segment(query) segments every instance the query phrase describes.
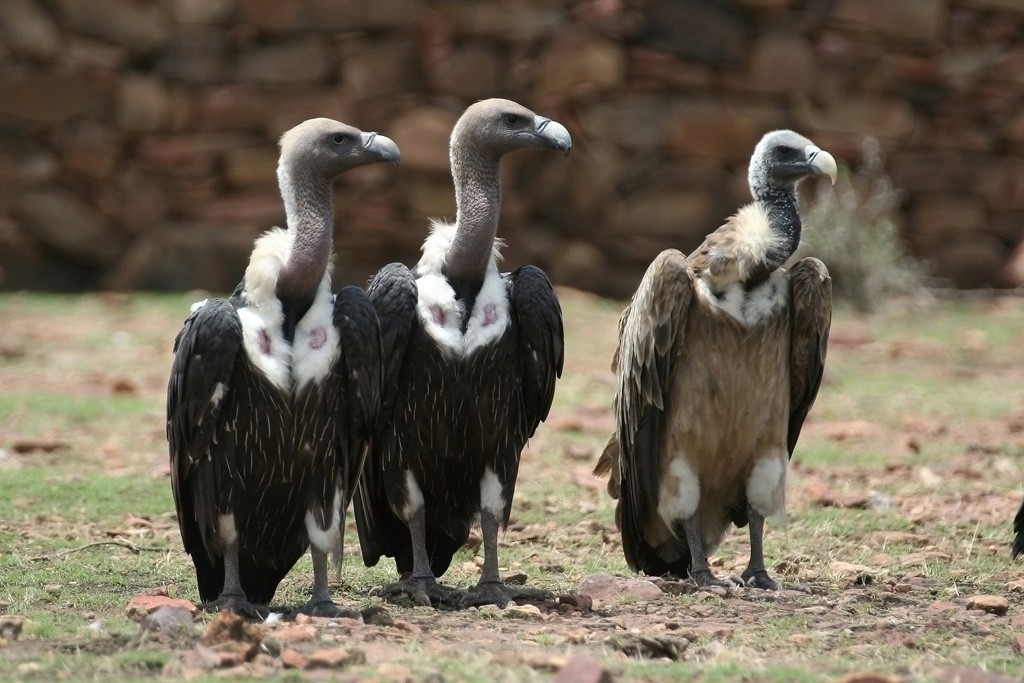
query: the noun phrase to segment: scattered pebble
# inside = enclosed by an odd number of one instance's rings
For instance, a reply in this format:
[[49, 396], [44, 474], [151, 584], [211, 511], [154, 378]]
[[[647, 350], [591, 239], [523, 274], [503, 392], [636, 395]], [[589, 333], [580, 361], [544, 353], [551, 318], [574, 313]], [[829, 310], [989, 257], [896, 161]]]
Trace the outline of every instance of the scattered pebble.
[[993, 595], [978, 595], [970, 597], [967, 604], [967, 610], [975, 609], [1000, 616], [1004, 615], [1008, 612], [1009, 603], [1005, 597]]
[[514, 605], [510, 604], [503, 612], [503, 617], [511, 619], [536, 620], [542, 620], [543, 616], [542, 612], [537, 606], [528, 604], [522, 605]]
[[[165, 605], [158, 608], [147, 615], [141, 622], [142, 630], [160, 632], [171, 632], [191, 628], [194, 619], [193, 614], [189, 609], [178, 606], [169, 606]], [[98, 622], [92, 622], [99, 625], [99, 629], [102, 629], [102, 624]], [[90, 624], [90, 629], [94, 625]]]
[[364, 664], [366, 660], [365, 653], [358, 649], [332, 648], [318, 650], [309, 656], [305, 668], [310, 669], [319, 669], [326, 668], [330, 669], [341, 668], [348, 666]]

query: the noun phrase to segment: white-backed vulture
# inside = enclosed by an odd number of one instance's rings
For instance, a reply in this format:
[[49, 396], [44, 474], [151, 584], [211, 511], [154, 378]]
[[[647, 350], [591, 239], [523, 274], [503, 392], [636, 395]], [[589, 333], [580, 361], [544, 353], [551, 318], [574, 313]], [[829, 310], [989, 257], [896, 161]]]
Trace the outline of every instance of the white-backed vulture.
[[765, 517], [783, 512], [787, 467], [807, 412], [815, 399], [822, 376], [831, 316], [831, 281], [821, 261], [806, 257], [787, 270], [782, 267], [798, 247], [802, 230], [795, 184], [806, 176], [827, 175], [835, 182], [836, 160], [804, 137], [786, 130], [767, 133], [753, 151], [748, 176], [753, 202], [740, 209], [688, 256], [667, 249], [652, 262], [619, 324], [619, 343], [612, 363], [618, 379], [615, 406], [617, 428], [595, 469], [596, 474], [610, 473], [609, 492], [618, 499], [616, 514], [628, 566], [651, 575], [691, 576], [698, 585], [723, 584], [709, 569], [706, 557], [718, 546], [731, 524], [750, 527], [750, 562], [741, 576], [746, 584], [768, 589], [777, 588], [764, 567], [762, 544]]
[[[549, 410], [563, 358], [563, 335], [560, 306], [544, 271], [528, 265], [503, 275], [498, 269], [500, 242], [496, 237], [501, 200], [499, 161], [509, 152], [534, 146], [568, 152], [572, 143], [566, 128], [512, 101], [491, 98], [466, 108], [451, 135], [450, 154], [457, 208], [454, 225], [434, 220], [419, 263], [411, 270], [400, 264], [389, 264], [376, 275], [367, 291], [380, 319], [386, 361], [382, 397], [382, 426], [374, 436], [369, 461], [356, 492], [354, 509], [364, 561], [371, 567], [383, 556], [394, 557], [401, 581], [385, 588], [385, 594], [406, 595], [422, 605], [452, 600], [454, 595], [464, 604], [505, 603], [527, 591], [503, 584], [498, 571], [497, 534], [510, 515], [521, 450]], [[484, 566], [478, 585], [462, 596], [435, 581], [447, 570], [454, 553], [466, 542], [473, 521], [479, 512], [483, 536]]]
[[382, 363], [379, 328], [373, 308], [360, 287], [345, 287], [335, 298], [331, 292], [332, 235], [334, 230], [332, 181], [340, 172], [359, 165], [399, 159], [399, 150], [391, 140], [326, 118], [308, 120], [283, 134], [277, 173], [287, 219], [287, 229], [273, 228], [257, 239], [243, 279], [230, 299], [211, 299], [196, 304], [175, 342], [175, 355], [168, 388], [167, 425], [173, 491], [183, 543], [195, 566], [200, 596], [213, 607], [252, 614], [255, 605], [268, 605], [282, 579], [311, 543], [315, 585], [305, 611], [326, 616], [339, 613], [328, 588], [327, 553], [340, 553], [345, 511], [365, 455], [365, 443], [378, 412]]

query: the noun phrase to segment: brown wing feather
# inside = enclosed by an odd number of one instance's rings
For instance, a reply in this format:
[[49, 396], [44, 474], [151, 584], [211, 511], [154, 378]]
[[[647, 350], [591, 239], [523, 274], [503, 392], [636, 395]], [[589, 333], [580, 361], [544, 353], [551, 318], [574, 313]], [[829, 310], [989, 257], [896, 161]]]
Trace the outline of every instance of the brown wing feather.
[[619, 325], [619, 343], [613, 359], [613, 369], [617, 369], [618, 383], [615, 401], [617, 429], [597, 464], [595, 474], [610, 473], [609, 493], [621, 495], [617, 513], [627, 559], [632, 568], [646, 564], [635, 554], [644, 550], [643, 527], [650, 508], [657, 505], [658, 478], [661, 467], [660, 456], [661, 421], [667, 395], [670, 390], [673, 362], [682, 344], [687, 314], [693, 295], [693, 272], [683, 254], [676, 250], [665, 250], [652, 262], [630, 304], [624, 312]]
[[807, 414], [815, 400], [823, 374], [831, 319], [832, 299], [831, 279], [825, 265], [818, 259], [810, 257], [797, 262], [789, 271], [792, 304], [791, 325], [790, 374], [791, 393], [788, 435], [788, 450], [791, 457]]

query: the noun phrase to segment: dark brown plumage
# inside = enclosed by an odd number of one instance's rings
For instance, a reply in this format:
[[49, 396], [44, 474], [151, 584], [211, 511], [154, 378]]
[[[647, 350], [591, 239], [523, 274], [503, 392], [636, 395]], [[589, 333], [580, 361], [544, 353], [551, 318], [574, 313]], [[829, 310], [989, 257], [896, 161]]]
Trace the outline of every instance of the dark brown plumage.
[[794, 184], [805, 176], [825, 174], [835, 178], [835, 159], [792, 131], [776, 131], [765, 135], [752, 156], [749, 176], [754, 202], [742, 208], [688, 257], [673, 249], [661, 253], [652, 263], [619, 324], [619, 343], [612, 365], [619, 379], [615, 402], [617, 428], [594, 472], [610, 473], [609, 492], [615, 499], [625, 555], [631, 568], [654, 575], [692, 576], [699, 585], [721, 583], [708, 569], [707, 556], [720, 542], [731, 524], [750, 525], [751, 555], [743, 580], [761, 588], [775, 588], [763, 565], [762, 539], [764, 517], [783, 512], [785, 473], [804, 419], [817, 394], [823, 370], [831, 310], [831, 284], [824, 264], [808, 257], [787, 270], [780, 268], [799, 244], [801, 226]]
[[229, 300], [215, 299], [198, 303], [177, 337], [167, 399], [167, 423], [172, 487], [183, 544], [195, 566], [200, 597], [214, 607], [249, 613], [272, 599], [281, 580], [311, 543], [314, 569], [314, 590], [306, 611], [327, 615], [339, 613], [328, 592], [327, 553], [339, 551], [345, 511], [362, 464], [368, 430], [377, 417], [382, 362], [378, 322], [364, 291], [349, 286], [333, 298], [330, 287], [333, 218], [332, 181], [337, 174], [359, 164], [398, 160], [398, 148], [388, 139], [327, 119], [313, 119], [293, 128], [282, 137], [278, 175], [289, 229], [273, 228], [257, 240], [242, 282]]
[[[408, 595], [421, 604], [456, 601], [462, 604], [504, 603], [527, 591], [503, 584], [498, 572], [497, 533], [509, 520], [522, 448], [549, 411], [563, 356], [562, 320], [558, 300], [544, 272], [530, 265], [502, 275], [498, 269], [500, 243], [496, 238], [500, 204], [499, 162], [504, 154], [532, 146], [567, 152], [571, 144], [566, 128], [509, 100], [480, 101], [466, 109], [453, 130], [450, 150], [458, 211], [454, 225], [435, 221], [418, 265], [411, 270], [400, 264], [389, 264], [376, 275], [367, 292], [380, 318], [386, 360], [381, 425], [374, 437], [370, 458], [356, 494], [354, 509], [365, 564], [374, 566], [382, 556], [393, 556], [402, 581], [385, 588], [386, 595]], [[465, 543], [476, 514], [480, 514], [485, 562], [479, 584], [463, 596], [435, 581], [447, 570], [454, 553]]]

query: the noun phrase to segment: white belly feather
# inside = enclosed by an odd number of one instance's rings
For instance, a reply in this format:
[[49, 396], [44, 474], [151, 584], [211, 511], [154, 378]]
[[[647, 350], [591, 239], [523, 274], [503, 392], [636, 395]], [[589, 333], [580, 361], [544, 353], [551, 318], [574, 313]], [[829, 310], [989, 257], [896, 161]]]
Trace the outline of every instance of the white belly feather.
[[418, 316], [426, 331], [442, 350], [455, 357], [467, 357], [477, 350], [499, 340], [509, 326], [510, 316], [506, 285], [498, 270], [500, 240], [496, 240], [481, 289], [476, 299], [464, 332], [463, 323], [467, 314], [463, 304], [456, 299], [454, 291], [443, 274], [444, 256], [455, 234], [455, 226], [434, 221], [431, 233], [423, 245], [423, 256], [416, 267], [418, 296], [417, 309]]
[[706, 303], [728, 314], [746, 327], [752, 327], [766, 321], [779, 313], [789, 303], [789, 285], [786, 272], [780, 268], [773, 272], [765, 282], [749, 291], [740, 283], [732, 283], [716, 294], [711, 289], [707, 281], [701, 277], [696, 280], [696, 292]]

